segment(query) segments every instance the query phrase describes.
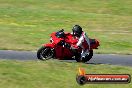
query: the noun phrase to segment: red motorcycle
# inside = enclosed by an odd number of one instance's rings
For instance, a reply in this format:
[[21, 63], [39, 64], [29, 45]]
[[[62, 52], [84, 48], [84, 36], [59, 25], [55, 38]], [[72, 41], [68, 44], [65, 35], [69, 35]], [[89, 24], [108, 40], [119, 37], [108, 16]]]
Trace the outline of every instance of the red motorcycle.
[[90, 60], [92, 58], [93, 54], [93, 49], [97, 49], [99, 45], [99, 41], [95, 39], [90, 39], [90, 49], [88, 54], [87, 52], [87, 55], [82, 60], [81, 55], [82, 48], [80, 47], [76, 49], [75, 47], [75, 49], [71, 49], [71, 46], [75, 46], [78, 40], [70, 33], [63, 32], [65, 31], [63, 29], [61, 30], [60, 31], [51, 33], [51, 36], [50, 43], [44, 44], [42, 46], [37, 52], [37, 58], [41, 60], [47, 60], [51, 58], [55, 58], [61, 60], [65, 60], [74, 59], [78, 62], [86, 62]]

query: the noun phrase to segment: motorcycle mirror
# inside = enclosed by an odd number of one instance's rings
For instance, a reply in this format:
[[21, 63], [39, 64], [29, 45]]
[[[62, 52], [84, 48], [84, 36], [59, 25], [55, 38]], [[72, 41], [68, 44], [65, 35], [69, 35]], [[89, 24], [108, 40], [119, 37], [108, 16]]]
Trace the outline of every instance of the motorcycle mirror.
[[64, 32], [64, 29], [62, 29], [58, 32]]

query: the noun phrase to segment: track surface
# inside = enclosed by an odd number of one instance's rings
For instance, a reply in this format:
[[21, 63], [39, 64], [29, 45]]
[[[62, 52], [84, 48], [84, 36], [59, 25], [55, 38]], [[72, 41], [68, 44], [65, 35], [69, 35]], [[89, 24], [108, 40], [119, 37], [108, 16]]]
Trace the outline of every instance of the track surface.
[[[132, 55], [122, 55], [108, 54], [94, 54], [93, 58], [88, 62], [86, 63], [91, 64], [106, 64], [119, 65], [132, 66]], [[0, 50], [0, 58], [3, 59], [7, 59], [14, 60], [12, 59], [19, 60], [37, 60], [36, 53], [37, 52], [23, 51], [19, 51], [5, 50]], [[73, 62], [75, 60], [68, 60], [69, 62]]]

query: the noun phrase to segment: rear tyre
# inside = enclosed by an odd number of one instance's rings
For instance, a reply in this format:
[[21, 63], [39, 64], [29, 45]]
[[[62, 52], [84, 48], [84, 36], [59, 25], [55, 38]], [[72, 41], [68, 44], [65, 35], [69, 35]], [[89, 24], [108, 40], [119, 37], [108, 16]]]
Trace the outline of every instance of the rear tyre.
[[81, 55], [82, 54], [78, 53], [77, 49], [72, 49], [72, 53], [74, 53], [74, 58], [77, 62], [81, 62], [81, 58], [80, 60], [81, 57]]
[[53, 58], [54, 54], [53, 48], [52, 50], [50, 47], [45, 47], [43, 46], [40, 48], [39, 49], [37, 52], [37, 58], [40, 60], [47, 60], [51, 58]]
[[77, 53], [75, 56], [75, 60], [78, 62], [81, 62], [81, 55]]
[[93, 50], [91, 50], [88, 52], [90, 53], [86, 55], [85, 58], [82, 58], [82, 62], [87, 62], [88, 61], [92, 58], [93, 54]]

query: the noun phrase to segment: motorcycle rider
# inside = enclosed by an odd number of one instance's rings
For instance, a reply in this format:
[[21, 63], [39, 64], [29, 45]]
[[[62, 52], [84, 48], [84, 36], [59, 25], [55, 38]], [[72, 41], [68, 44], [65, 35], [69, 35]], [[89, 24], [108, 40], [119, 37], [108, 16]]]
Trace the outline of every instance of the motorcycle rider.
[[72, 33], [71, 33], [78, 41], [76, 45], [75, 46], [71, 46], [71, 49], [74, 49], [80, 47], [82, 48], [81, 57], [81, 58], [85, 58], [86, 54], [89, 53], [90, 47], [90, 43], [89, 39], [87, 35], [83, 30], [82, 32], [82, 27], [78, 25], [74, 25], [72, 31]]

